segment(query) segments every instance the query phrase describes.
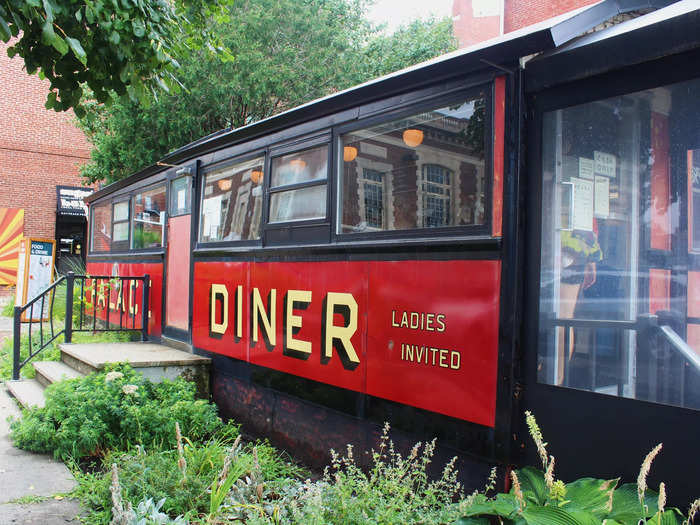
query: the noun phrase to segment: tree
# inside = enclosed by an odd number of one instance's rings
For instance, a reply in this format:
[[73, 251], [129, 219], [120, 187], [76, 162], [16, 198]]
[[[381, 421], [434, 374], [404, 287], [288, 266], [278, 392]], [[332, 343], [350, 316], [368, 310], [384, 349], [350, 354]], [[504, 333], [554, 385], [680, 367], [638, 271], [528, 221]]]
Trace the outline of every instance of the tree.
[[[83, 169], [82, 174], [89, 182], [112, 182], [150, 165], [170, 151], [223, 128], [242, 126], [366, 80], [393, 68], [400, 68], [454, 49], [450, 23], [443, 21], [433, 21], [415, 25], [421, 29], [414, 42], [409, 38], [409, 29], [398, 32], [402, 44], [394, 44], [391, 37], [380, 36], [364, 18], [366, 0], [238, 0], [231, 8], [231, 22], [218, 24], [212, 30], [235, 58], [233, 63], [199, 51], [182, 57], [179, 77], [188, 90], [176, 95], [161, 96], [146, 108], [132, 101], [120, 101], [108, 107], [94, 104], [81, 124], [93, 146], [92, 159]], [[433, 26], [440, 36], [431, 34]]]
[[39, 72], [51, 83], [45, 106], [60, 112], [73, 107], [79, 117], [84, 114], [81, 83], [88, 85], [97, 101], [108, 102], [111, 94], [124, 95], [128, 92], [132, 99], [146, 100], [147, 90], [178, 88], [178, 83], [173, 73], [178, 64], [174, 57], [187, 42], [182, 36], [182, 29], [188, 30], [195, 26], [202, 27], [206, 19], [218, 12], [223, 3], [204, 0], [173, 2], [166, 0], [0, 0], [0, 38], [7, 43], [13, 37], [18, 39], [8, 48], [8, 55], [23, 57], [28, 74]]

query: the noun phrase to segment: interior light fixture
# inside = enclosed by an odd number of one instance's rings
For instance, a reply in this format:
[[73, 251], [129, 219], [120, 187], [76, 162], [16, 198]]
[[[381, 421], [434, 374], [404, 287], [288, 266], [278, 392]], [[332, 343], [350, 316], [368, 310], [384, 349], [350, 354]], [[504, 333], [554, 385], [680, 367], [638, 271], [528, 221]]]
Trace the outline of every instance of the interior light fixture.
[[232, 185], [232, 180], [228, 178], [224, 179], [221, 179], [217, 181], [218, 188], [222, 191], [227, 191], [231, 189]]
[[345, 146], [343, 150], [343, 157], [345, 162], [350, 162], [354, 160], [357, 156], [358, 155], [358, 151], [356, 147], [350, 146]]
[[414, 148], [421, 144], [423, 142], [424, 134], [422, 130], [412, 128], [408, 128], [403, 133], [403, 140], [407, 146]]
[[255, 185], [259, 185], [262, 182], [263, 178], [263, 171], [258, 169], [255, 169], [251, 171], [250, 176], [251, 180]]

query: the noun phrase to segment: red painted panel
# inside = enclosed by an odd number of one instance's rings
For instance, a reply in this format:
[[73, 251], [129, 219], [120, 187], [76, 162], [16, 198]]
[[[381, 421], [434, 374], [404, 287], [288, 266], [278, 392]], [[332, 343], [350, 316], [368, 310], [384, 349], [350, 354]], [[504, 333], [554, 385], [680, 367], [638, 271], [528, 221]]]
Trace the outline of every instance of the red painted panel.
[[[193, 344], [197, 347], [288, 373], [489, 426], [494, 426], [495, 416], [500, 261], [428, 261], [374, 262], [344, 261], [340, 262], [294, 262], [262, 263], [234, 262], [196, 262], [194, 269]], [[253, 310], [258, 311], [257, 342], [253, 341]], [[288, 298], [295, 290], [298, 298], [287, 312]], [[411, 362], [407, 348], [402, 351], [402, 345], [416, 345]], [[329, 334], [337, 336], [328, 347], [324, 345]]]
[[670, 197], [670, 177], [669, 154], [670, 142], [668, 116], [652, 111], [651, 140], [653, 163], [651, 170], [651, 249], [671, 250], [670, 221], [669, 209]]
[[671, 271], [663, 269], [649, 269], [649, 311], [653, 314], [659, 311], [670, 310], [670, 285]]
[[505, 88], [506, 80], [505, 76], [500, 76], [495, 79], [494, 94], [494, 127], [493, 150], [493, 199], [492, 226], [493, 236], [500, 237], [502, 233], [503, 193], [504, 161], [505, 119]]
[[168, 229], [166, 305], [166, 325], [185, 331], [189, 330], [189, 291], [190, 251], [190, 214], [172, 217], [168, 221]]
[[688, 301], [687, 312], [688, 317], [693, 317], [700, 318], [700, 272], [694, 271], [688, 271], [688, 277], [687, 300]]
[[367, 393], [447, 415], [494, 427], [495, 419], [500, 261], [423, 261], [418, 264], [401, 262], [372, 262], [370, 268], [370, 306], [367, 333], [368, 340]]
[[697, 354], [700, 355], [700, 325], [694, 324], [687, 324], [687, 341], [689, 346], [694, 349]]
[[[128, 263], [88, 262], [87, 267], [88, 275], [142, 276], [148, 272], [150, 279], [149, 310], [149, 334], [158, 337], [162, 332], [162, 295], [163, 267], [162, 263]], [[96, 282], [88, 283], [85, 292], [87, 304], [94, 304], [98, 303], [98, 289], [102, 287], [105, 291], [105, 300], [109, 300], [116, 307], [118, 300], [116, 289], [112, 289], [107, 299], [109, 282]], [[128, 287], [122, 290], [122, 304], [126, 304], [125, 308], [128, 312], [130, 304], [137, 305], [138, 310], [135, 316], [135, 329], [141, 329], [141, 313], [140, 308], [142, 296], [142, 290], [140, 286], [134, 290], [133, 296], [130, 300]], [[107, 308], [102, 308], [98, 305], [97, 314], [98, 318], [106, 320]], [[119, 319], [114, 308], [110, 317], [110, 322], [118, 324]], [[123, 324], [127, 323], [128, 316], [128, 325], [132, 326], [132, 315], [124, 315]], [[115, 273], [114, 269], [115, 265], [117, 269]]]

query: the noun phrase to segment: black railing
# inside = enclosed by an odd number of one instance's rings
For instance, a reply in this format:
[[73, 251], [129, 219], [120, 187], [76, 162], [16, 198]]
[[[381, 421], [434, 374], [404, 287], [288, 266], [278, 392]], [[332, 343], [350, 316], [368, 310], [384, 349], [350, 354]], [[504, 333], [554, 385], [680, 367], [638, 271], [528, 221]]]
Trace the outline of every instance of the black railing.
[[[575, 330], [578, 334], [573, 354], [563, 360], [564, 373], [562, 385], [594, 391], [600, 386], [609, 385], [614, 378], [618, 396], [623, 396], [629, 364], [624, 332], [636, 332], [637, 350], [635, 362], [635, 398], [700, 409], [700, 357], [677, 332], [683, 330], [683, 321], [680, 316], [671, 312], [661, 311], [656, 314], [643, 314], [633, 321], [560, 318], [551, 319], [549, 327], [562, 329], [559, 336], [563, 338], [563, 348], [571, 350]], [[576, 358], [584, 355], [586, 360], [577, 363]], [[601, 359], [599, 355], [610, 354], [606, 359]], [[599, 383], [600, 379], [605, 380], [603, 385]]]
[[[70, 272], [55, 282], [25, 305], [14, 307], [13, 380], [19, 380], [21, 368], [62, 335], [65, 342], [71, 343], [74, 332], [140, 332], [142, 342], [148, 339], [150, 276], [101, 276], [79, 275]], [[56, 326], [56, 294], [65, 284], [65, 320], [61, 326]], [[21, 342], [23, 323], [27, 330], [28, 355], [23, 361], [21, 357]], [[79, 295], [75, 297], [78, 290], [77, 283], [79, 283]], [[79, 309], [76, 313], [76, 302]]]

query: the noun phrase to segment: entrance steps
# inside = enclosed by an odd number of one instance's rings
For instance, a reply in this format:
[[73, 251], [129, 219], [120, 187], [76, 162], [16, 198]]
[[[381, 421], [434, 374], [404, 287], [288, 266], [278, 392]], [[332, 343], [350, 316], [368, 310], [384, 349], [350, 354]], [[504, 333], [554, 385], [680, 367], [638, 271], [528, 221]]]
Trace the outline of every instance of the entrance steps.
[[61, 361], [32, 362], [37, 373], [35, 378], [16, 381], [9, 381], [5, 383], [10, 394], [16, 398], [23, 407], [45, 406], [44, 387], [60, 380], [78, 377], [104, 369], [106, 364], [127, 362], [147, 379], [154, 382], [181, 377], [196, 383], [199, 396], [207, 398], [209, 394], [209, 373], [210, 359], [164, 345], [145, 342], [133, 343], [102, 343], [60, 344]]

